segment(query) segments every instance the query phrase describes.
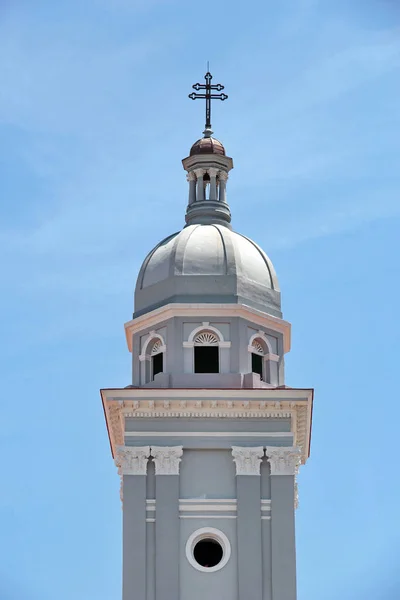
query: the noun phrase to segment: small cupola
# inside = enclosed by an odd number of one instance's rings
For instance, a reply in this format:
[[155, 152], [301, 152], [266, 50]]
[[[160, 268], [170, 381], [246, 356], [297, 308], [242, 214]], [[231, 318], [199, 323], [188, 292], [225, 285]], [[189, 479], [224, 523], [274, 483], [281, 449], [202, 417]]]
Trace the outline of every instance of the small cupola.
[[218, 140], [212, 137], [213, 132], [211, 126], [211, 100], [224, 100], [229, 97], [223, 92], [224, 86], [220, 84], [212, 84], [212, 75], [208, 71], [205, 76], [205, 84], [195, 83], [193, 87], [198, 93], [192, 92], [188, 97], [194, 100], [199, 99], [206, 99], [206, 121], [203, 133], [204, 137], [196, 141], [192, 146], [188, 157], [182, 160], [184, 168], [187, 172], [187, 179], [189, 183], [189, 196], [185, 220], [187, 225], [202, 224], [213, 224], [224, 225], [230, 229], [231, 215], [226, 196], [226, 184], [229, 172], [233, 167], [233, 160], [227, 156], [223, 144]]

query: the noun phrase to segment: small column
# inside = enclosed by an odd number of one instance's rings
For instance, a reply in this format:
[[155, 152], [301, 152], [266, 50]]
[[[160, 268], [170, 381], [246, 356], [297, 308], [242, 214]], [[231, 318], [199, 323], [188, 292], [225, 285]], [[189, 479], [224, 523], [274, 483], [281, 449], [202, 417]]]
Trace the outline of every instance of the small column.
[[192, 171], [187, 173], [187, 180], [189, 183], [189, 196], [188, 203], [189, 205], [193, 204], [196, 200], [196, 178], [195, 173]]
[[197, 183], [196, 200], [199, 201], [204, 201], [205, 199], [205, 194], [203, 176], [204, 178], [205, 170], [203, 169], [196, 169], [194, 172], [197, 178]]
[[155, 528], [156, 550], [156, 600], [179, 600], [179, 538], [180, 534], [179, 525], [179, 466], [183, 452], [182, 446], [166, 447], [152, 446], [151, 451], [155, 464], [156, 486], [156, 519]]
[[150, 446], [138, 447], [119, 446], [117, 450], [115, 462], [122, 479], [121, 499], [123, 500], [123, 600], [146, 600], [146, 484], [147, 464], [150, 453]]
[[294, 512], [295, 496], [294, 481], [296, 472], [300, 462], [300, 449], [295, 447], [266, 447], [266, 454], [271, 470], [271, 552], [272, 574], [272, 594], [273, 600], [296, 600], [296, 566], [295, 543], [295, 525]]
[[218, 169], [214, 168], [208, 168], [208, 173], [210, 177], [210, 195], [209, 199], [213, 201], [217, 201], [218, 200], [217, 191], [217, 184], [216, 179], [218, 171]]
[[228, 174], [224, 171], [220, 171], [219, 174], [219, 201], [222, 202], [226, 203], [226, 183], [228, 178]]
[[262, 600], [263, 595], [262, 574], [262, 548], [261, 525], [261, 490], [260, 465], [264, 454], [263, 447], [244, 447], [232, 446], [233, 459], [236, 464], [237, 506], [237, 533], [238, 555], [238, 575], [239, 591], [238, 600]]

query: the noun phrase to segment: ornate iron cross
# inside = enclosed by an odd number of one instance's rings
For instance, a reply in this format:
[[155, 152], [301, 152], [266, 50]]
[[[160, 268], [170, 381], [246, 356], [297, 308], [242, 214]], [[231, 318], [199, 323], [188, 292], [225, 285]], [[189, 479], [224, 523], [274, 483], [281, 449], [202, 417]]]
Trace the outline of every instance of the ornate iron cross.
[[222, 101], [226, 100], [229, 96], [224, 93], [216, 94], [212, 94], [212, 90], [220, 91], [224, 89], [223, 85], [219, 84], [211, 85], [212, 76], [209, 70], [204, 77], [206, 82], [205, 84], [196, 83], [192, 87], [197, 91], [201, 90], [205, 90], [205, 93], [197, 93], [193, 92], [187, 96], [193, 100], [198, 99], [206, 99], [206, 121], [205, 130], [211, 130], [211, 99], [218, 99]]

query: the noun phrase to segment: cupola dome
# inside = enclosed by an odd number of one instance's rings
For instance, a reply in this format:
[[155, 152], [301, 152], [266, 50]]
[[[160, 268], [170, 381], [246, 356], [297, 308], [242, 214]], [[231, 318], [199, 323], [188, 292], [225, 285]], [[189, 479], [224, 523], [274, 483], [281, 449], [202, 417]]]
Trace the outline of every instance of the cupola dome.
[[[272, 263], [258, 245], [246, 237], [232, 230], [230, 210], [226, 190], [229, 174], [233, 166], [232, 158], [226, 156], [224, 145], [212, 136], [210, 116], [210, 108], [206, 108], [205, 136], [194, 143], [188, 156], [182, 160], [189, 186], [188, 202], [185, 217], [186, 225], [183, 230], [164, 239], [150, 252], [144, 261], [139, 274], [135, 291], [135, 317], [168, 304], [242, 304], [276, 317], [282, 318], [279, 286]], [[226, 94], [209, 95], [213, 89], [220, 91], [224, 88], [219, 84], [210, 87], [211, 75], [206, 73], [206, 94], [191, 94], [190, 98], [218, 98], [222, 100], [227, 98]], [[203, 89], [202, 84], [195, 84], [194, 89]]]
[[203, 137], [195, 142], [191, 148], [190, 152], [190, 156], [202, 154], [215, 154], [225, 156], [225, 149], [222, 143], [218, 140], [212, 137]]
[[223, 225], [213, 224], [195, 224], [186, 226], [183, 230], [164, 239], [147, 256], [141, 268], [137, 282], [135, 294], [135, 316], [170, 303], [241, 303], [281, 318], [279, 284], [271, 261], [256, 243]]

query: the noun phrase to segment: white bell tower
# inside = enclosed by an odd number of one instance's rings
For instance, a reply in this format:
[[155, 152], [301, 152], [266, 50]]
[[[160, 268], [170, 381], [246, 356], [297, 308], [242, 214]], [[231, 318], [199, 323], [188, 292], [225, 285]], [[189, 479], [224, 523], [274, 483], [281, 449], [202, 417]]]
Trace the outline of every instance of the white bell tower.
[[296, 600], [295, 511], [297, 503], [296, 473], [309, 456], [313, 390], [285, 387], [284, 356], [290, 349], [290, 324], [282, 318], [280, 291], [272, 262], [255, 242], [233, 231], [226, 193], [227, 176], [234, 165], [221, 142], [212, 137], [209, 105], [213, 90], [223, 90], [223, 85], [212, 86], [210, 73], [206, 73], [206, 84], [196, 84], [193, 88], [203, 90], [208, 110], [204, 137], [195, 142], [183, 164], [190, 185], [185, 228], [161, 241], [145, 258], [137, 279], [134, 316], [125, 326], [127, 344], [132, 356], [132, 383], [127, 387], [101, 390], [112, 452], [121, 478], [121, 495], [123, 506], [123, 600]]

